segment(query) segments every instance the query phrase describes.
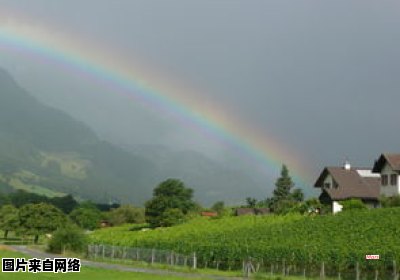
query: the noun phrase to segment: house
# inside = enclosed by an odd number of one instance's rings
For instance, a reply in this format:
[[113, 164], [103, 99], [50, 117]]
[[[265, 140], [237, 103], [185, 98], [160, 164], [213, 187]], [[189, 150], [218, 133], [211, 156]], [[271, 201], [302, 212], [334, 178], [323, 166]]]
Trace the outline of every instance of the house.
[[381, 178], [380, 183], [380, 194], [386, 196], [392, 196], [400, 194], [400, 182], [399, 178], [400, 174], [400, 154], [381, 154], [378, 160], [376, 160], [372, 170], [372, 172], [379, 174], [380, 178]]
[[251, 215], [266, 215], [271, 213], [271, 212], [269, 208], [238, 208], [235, 210], [235, 214], [236, 216]]
[[353, 168], [347, 161], [343, 167], [325, 167], [318, 178], [314, 185], [314, 187], [322, 189], [319, 198], [320, 202], [324, 204], [331, 204], [333, 213], [341, 212], [342, 206], [339, 202], [350, 199], [359, 199], [365, 203], [368, 207], [373, 208], [379, 207], [380, 183], [380, 175], [371, 172], [371, 170], [366, 168]]

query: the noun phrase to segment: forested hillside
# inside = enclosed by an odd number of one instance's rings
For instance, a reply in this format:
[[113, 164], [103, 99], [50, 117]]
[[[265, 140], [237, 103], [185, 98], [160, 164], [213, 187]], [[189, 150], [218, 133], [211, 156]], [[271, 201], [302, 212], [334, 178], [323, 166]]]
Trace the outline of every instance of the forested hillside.
[[135, 156], [113, 145], [98, 139], [91, 129], [60, 111], [43, 105], [21, 88], [17, 84], [7, 72], [0, 70], [0, 188], [4, 191], [9, 191], [13, 188], [23, 189], [38, 193], [54, 196], [68, 193], [78, 197], [100, 201], [108, 201], [117, 198], [124, 198], [128, 201], [137, 202], [143, 202], [151, 192], [151, 188], [157, 181], [150, 175], [155, 173], [154, 167], [151, 162], [143, 158]]

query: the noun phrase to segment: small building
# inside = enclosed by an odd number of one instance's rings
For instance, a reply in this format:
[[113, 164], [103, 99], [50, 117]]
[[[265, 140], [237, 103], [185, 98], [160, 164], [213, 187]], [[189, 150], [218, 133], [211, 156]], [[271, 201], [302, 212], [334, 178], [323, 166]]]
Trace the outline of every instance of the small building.
[[218, 215], [218, 213], [216, 212], [204, 211], [200, 213], [201, 216], [206, 217], [217, 217]]
[[267, 215], [271, 213], [270, 209], [268, 208], [238, 208], [235, 210], [235, 214], [236, 216], [251, 215]]
[[325, 167], [318, 178], [314, 185], [314, 187], [322, 189], [319, 198], [320, 202], [324, 204], [330, 204], [332, 207], [332, 212], [336, 213], [342, 210], [342, 206], [339, 202], [350, 199], [359, 199], [367, 205], [368, 207], [373, 208], [379, 207], [380, 183], [380, 175], [372, 173], [370, 169], [364, 168], [353, 168], [347, 161], [343, 167]]
[[380, 194], [388, 197], [396, 195], [400, 195], [400, 182], [399, 178], [400, 174], [400, 154], [381, 154], [378, 160], [376, 160], [372, 170], [372, 172], [376, 173], [381, 177], [380, 184]]

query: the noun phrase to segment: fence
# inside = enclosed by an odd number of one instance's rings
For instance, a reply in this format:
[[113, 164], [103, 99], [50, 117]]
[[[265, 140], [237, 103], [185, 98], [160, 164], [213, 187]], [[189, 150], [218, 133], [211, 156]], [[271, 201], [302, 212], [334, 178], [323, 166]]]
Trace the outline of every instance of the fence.
[[291, 263], [285, 260], [277, 260], [270, 262], [253, 258], [248, 258], [244, 260], [218, 260], [208, 257], [207, 258], [195, 252], [189, 255], [180, 254], [174, 251], [143, 248], [137, 248], [107, 245], [89, 245], [87, 255], [89, 259], [98, 260], [108, 260], [133, 261], [144, 262], [150, 264], [158, 264], [188, 267], [193, 269], [202, 268], [211, 268], [219, 270], [242, 270], [244, 276], [248, 276], [256, 272], [270, 275], [293, 276], [300, 276], [306, 278], [317, 278], [324, 279], [328, 277], [343, 280], [399, 280], [399, 274], [395, 260], [390, 266], [383, 267], [382, 269], [361, 268], [357, 262], [353, 266], [340, 269], [334, 266], [322, 262], [318, 265], [314, 264], [305, 264], [301, 265]]
[[151, 264], [164, 264], [174, 266], [186, 266], [195, 269], [197, 268], [197, 257], [195, 252], [190, 256], [183, 255], [172, 251], [152, 249], [140, 248], [134, 248], [118, 246], [104, 245], [88, 245], [88, 258], [95, 260], [105, 259], [118, 260], [128, 260], [141, 262], [145, 262]]

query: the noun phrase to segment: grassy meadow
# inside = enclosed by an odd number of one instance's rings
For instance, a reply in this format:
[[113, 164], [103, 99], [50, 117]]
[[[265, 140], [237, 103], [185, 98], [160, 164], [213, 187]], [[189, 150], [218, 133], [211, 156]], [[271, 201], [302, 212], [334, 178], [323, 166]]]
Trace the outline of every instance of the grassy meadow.
[[[79, 273], [38, 273], [36, 274], [24, 272], [14, 273], [0, 273], [0, 279], [9, 280], [39, 279], [61, 279], [76, 280], [99, 279], [126, 280], [138, 279], [139, 280], [181, 280], [189, 278], [175, 276], [163, 275], [148, 274], [144, 273], [128, 272], [105, 269], [89, 267], [83, 267]], [[0, 258], [11, 258], [22, 257], [29, 258], [29, 256], [24, 255], [20, 253], [7, 250], [5, 247], [0, 247]], [[200, 280], [203, 279], [208, 279], [206, 278], [195, 278]]]

